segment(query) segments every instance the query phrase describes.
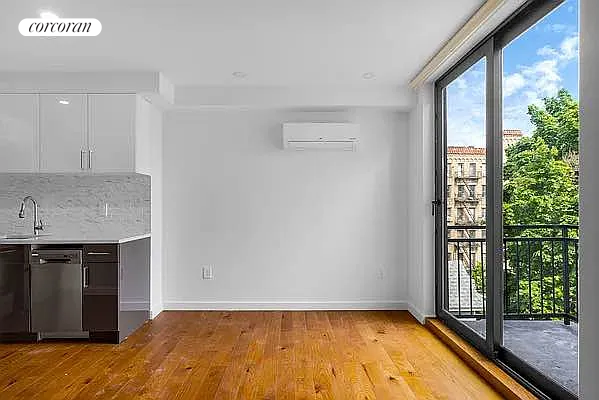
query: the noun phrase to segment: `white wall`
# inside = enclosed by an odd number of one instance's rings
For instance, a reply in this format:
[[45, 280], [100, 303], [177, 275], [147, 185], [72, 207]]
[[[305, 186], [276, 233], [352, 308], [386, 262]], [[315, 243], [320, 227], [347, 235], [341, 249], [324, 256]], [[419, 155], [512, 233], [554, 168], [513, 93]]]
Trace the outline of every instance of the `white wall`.
[[315, 108], [364, 107], [389, 108], [408, 111], [413, 105], [413, 93], [408, 87], [396, 85], [369, 85], [361, 87], [327, 85], [291, 87], [234, 85], [235, 86], [214, 86], [201, 85], [197, 86], [177, 86], [175, 99], [177, 108], [186, 107], [190, 108], [204, 107], [270, 109], [290, 109]]
[[580, 98], [581, 116], [581, 168], [580, 185], [581, 189], [580, 210], [581, 217], [580, 240], [580, 267], [579, 282], [580, 286], [579, 365], [580, 370], [579, 379], [580, 388], [579, 392], [581, 400], [595, 400], [599, 398], [599, 347], [597, 343], [599, 336], [599, 245], [599, 180], [597, 176], [599, 169], [599, 76], [597, 72], [599, 67], [599, 47], [596, 42], [599, 35], [599, 2], [595, 0], [581, 0], [581, 40], [580, 44], [581, 68]]
[[433, 104], [434, 98], [433, 85], [426, 84], [418, 89], [416, 105], [410, 114], [409, 160], [413, 173], [409, 175], [409, 218], [408, 289], [408, 297], [412, 314], [422, 322], [427, 317], [435, 315], [434, 292], [435, 285], [434, 264], [434, 218], [432, 214], [431, 203], [434, 197], [434, 109]]
[[139, 171], [151, 176], [151, 271], [150, 278], [151, 282], [150, 297], [152, 318], [162, 312], [162, 289], [163, 283], [162, 279], [163, 259], [163, 152], [163, 123], [161, 110], [143, 98], [139, 97], [137, 102], [136, 125], [136, 161]]
[[[279, 111], [173, 111], [166, 114], [164, 138], [164, 216], [165, 284], [164, 300], [166, 309], [254, 308], [405, 308], [407, 267], [407, 217], [408, 177], [412, 171], [407, 162], [408, 115], [403, 113], [370, 109], [348, 111], [347, 118], [361, 125], [362, 138], [358, 152], [294, 152], [281, 150], [281, 122], [331, 119], [326, 112], [317, 114]], [[214, 280], [202, 280], [202, 265], [214, 265]]]

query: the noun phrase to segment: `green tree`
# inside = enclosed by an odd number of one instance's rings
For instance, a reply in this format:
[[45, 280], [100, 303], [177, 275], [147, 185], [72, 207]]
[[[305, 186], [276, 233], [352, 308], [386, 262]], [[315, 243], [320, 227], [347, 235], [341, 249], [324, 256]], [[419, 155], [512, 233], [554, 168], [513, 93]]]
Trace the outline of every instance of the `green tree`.
[[[578, 168], [579, 123], [577, 101], [565, 90], [560, 90], [557, 96], [543, 99], [544, 107], [530, 105], [527, 110], [535, 127], [532, 137], [525, 137], [507, 149], [504, 170], [504, 221], [505, 225], [578, 224], [578, 187], [575, 173]], [[577, 236], [577, 230], [569, 228], [562, 229], [506, 227], [503, 232], [512, 241], [506, 241], [505, 255], [506, 261], [505, 280], [506, 290], [505, 313], [537, 313], [542, 310], [546, 313], [563, 312], [562, 269], [565, 254], [568, 258], [567, 265], [571, 272], [576, 268], [576, 252], [574, 243], [552, 239], [564, 235], [568, 237]], [[569, 273], [570, 287], [574, 288], [576, 274]], [[532, 242], [525, 238], [536, 238]]]
[[533, 105], [528, 106], [528, 113], [535, 128], [533, 135], [535, 137], [541, 138], [551, 147], [555, 147], [558, 151], [558, 157], [565, 159], [570, 157], [574, 154], [578, 154], [579, 140], [579, 104], [567, 90], [561, 89], [555, 97], [548, 97], [543, 100], [544, 106], [543, 108]]
[[554, 147], [550, 147], [542, 138], [535, 135], [531, 138], [524, 138], [506, 150], [506, 162], [504, 168], [504, 196], [503, 200], [505, 225], [528, 224], [578, 224], [578, 190], [573, 179], [573, 171], [569, 164], [559, 158], [558, 150]]

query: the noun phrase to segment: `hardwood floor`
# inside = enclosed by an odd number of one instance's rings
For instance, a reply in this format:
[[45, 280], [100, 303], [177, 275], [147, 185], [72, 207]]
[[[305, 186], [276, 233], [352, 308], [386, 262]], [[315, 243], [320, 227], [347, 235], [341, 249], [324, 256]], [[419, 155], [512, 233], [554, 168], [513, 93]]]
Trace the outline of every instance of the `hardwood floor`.
[[121, 345], [78, 343], [0, 344], [0, 399], [197, 399], [494, 399], [502, 398], [490, 386], [438, 339], [406, 312], [163, 312], [158, 318], [142, 327]]

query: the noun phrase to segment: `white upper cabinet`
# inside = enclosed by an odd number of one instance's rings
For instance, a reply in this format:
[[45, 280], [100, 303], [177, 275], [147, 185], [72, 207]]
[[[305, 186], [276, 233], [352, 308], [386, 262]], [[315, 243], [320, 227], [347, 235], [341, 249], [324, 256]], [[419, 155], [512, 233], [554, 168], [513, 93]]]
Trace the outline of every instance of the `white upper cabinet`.
[[87, 96], [82, 94], [66, 95], [41, 94], [40, 99], [40, 114], [39, 118], [40, 136], [40, 172], [81, 172], [87, 168]]
[[89, 158], [88, 167], [94, 172], [135, 172], [135, 144], [136, 94], [101, 94], [88, 96], [89, 139]]
[[60, 173], [88, 172], [95, 173], [119, 173], [146, 172], [148, 142], [153, 123], [159, 123], [150, 118], [152, 114], [147, 112], [145, 105], [149, 104], [141, 97], [135, 94], [0, 94], [0, 172], [37, 172]]
[[10, 95], [4, 94], [0, 96], [0, 172], [34, 172], [37, 168], [37, 116], [37, 106], [38, 96], [35, 94], [18, 94]]

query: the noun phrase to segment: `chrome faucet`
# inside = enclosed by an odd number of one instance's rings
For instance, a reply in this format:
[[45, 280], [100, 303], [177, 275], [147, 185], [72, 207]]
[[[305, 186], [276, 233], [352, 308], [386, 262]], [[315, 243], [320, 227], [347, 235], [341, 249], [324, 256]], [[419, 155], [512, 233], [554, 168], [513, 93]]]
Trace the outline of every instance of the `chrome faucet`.
[[30, 196], [26, 196], [21, 203], [19, 214], [19, 218], [25, 218], [25, 207], [27, 200], [31, 201], [33, 208], [33, 231], [34, 235], [38, 235], [40, 231], [44, 229], [43, 223], [40, 218], [38, 221], [38, 205], [35, 199]]

